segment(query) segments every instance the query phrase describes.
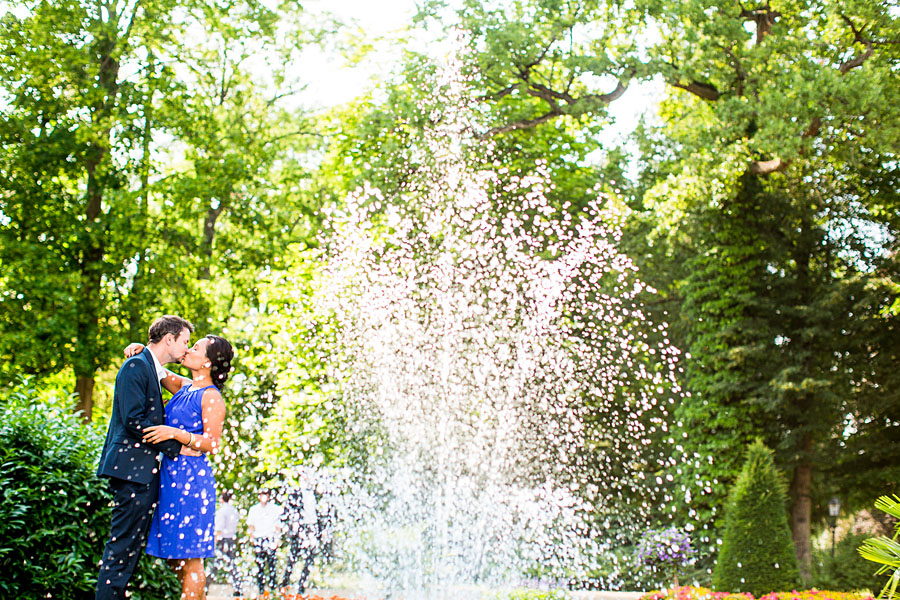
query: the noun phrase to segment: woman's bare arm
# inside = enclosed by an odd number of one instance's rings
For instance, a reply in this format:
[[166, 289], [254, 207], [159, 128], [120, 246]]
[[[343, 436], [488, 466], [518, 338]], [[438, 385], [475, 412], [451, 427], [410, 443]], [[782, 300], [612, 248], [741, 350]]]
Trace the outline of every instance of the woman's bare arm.
[[[191, 383], [191, 379], [181, 376], [166, 369], [167, 377], [161, 380], [162, 387], [174, 395], [180, 388]], [[132, 343], [123, 350], [126, 357], [130, 357], [142, 352], [145, 346], [139, 343]]]
[[169, 391], [170, 393], [174, 394], [184, 386], [192, 383], [192, 379], [181, 376], [166, 369], [167, 376], [161, 382], [162, 387]]
[[201, 401], [202, 407], [202, 415], [204, 431], [202, 435], [195, 438], [195, 443], [191, 447], [200, 451], [210, 453], [217, 453], [221, 446], [221, 438], [226, 412], [226, 407], [219, 391], [215, 388], [210, 388], [204, 391]]

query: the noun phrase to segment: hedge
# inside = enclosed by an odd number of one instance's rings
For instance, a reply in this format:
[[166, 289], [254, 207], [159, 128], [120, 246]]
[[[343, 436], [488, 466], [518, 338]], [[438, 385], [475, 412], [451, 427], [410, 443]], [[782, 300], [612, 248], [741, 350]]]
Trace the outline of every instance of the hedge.
[[[41, 400], [37, 391], [23, 383], [6, 393], [0, 404], [0, 553], [0, 598], [22, 598], [93, 599], [99, 563], [109, 530], [111, 497], [106, 480], [94, 476], [102, 441], [101, 434], [68, 410], [68, 399]], [[143, 556], [130, 586], [132, 600], [156, 600], [179, 596], [180, 586], [168, 567], [158, 559]]]

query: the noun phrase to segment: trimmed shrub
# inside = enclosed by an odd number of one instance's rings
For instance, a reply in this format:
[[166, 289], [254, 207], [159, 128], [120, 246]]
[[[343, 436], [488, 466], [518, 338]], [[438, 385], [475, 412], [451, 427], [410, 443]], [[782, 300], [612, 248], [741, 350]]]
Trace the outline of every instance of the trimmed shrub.
[[800, 582], [799, 570], [786, 513], [786, 495], [782, 479], [775, 467], [770, 450], [760, 442], [756, 442], [747, 449], [747, 458], [726, 506], [723, 542], [713, 574], [713, 587], [718, 590], [733, 592], [748, 592], [758, 597], [769, 592], [794, 589]]
[[[34, 390], [22, 384], [0, 404], [0, 559], [0, 598], [93, 599], [98, 571], [98, 565], [109, 530], [111, 498], [106, 481], [95, 476], [96, 464], [102, 444], [102, 437], [67, 409], [68, 401], [42, 402]], [[145, 555], [141, 560], [130, 587], [132, 600], [148, 600], [179, 596], [180, 587], [171, 571], [157, 559]]]

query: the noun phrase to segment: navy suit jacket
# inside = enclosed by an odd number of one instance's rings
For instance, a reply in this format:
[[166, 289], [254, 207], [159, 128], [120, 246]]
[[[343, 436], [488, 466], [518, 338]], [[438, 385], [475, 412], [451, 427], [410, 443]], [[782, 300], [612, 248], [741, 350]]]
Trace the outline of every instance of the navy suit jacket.
[[144, 348], [143, 352], [126, 360], [118, 372], [116, 379], [112, 412], [107, 435], [101, 455], [97, 474], [148, 485], [157, 476], [159, 468], [158, 453], [162, 452], [173, 458], [181, 452], [182, 444], [173, 439], [157, 444], [147, 444], [142, 441], [144, 427], [165, 424], [165, 416], [159, 381], [149, 348]]

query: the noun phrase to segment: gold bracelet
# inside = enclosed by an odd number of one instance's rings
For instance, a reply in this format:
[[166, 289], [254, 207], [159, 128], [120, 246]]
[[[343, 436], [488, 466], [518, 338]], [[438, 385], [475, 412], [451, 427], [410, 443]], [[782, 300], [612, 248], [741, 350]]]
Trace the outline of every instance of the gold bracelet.
[[189, 432], [190, 438], [188, 443], [188, 447], [191, 447], [194, 443], [194, 439], [195, 435], [193, 433]]

